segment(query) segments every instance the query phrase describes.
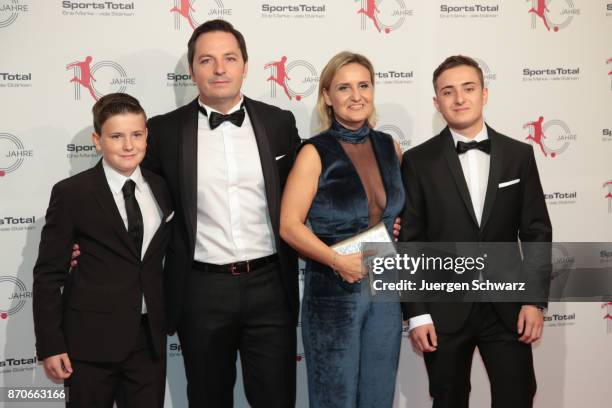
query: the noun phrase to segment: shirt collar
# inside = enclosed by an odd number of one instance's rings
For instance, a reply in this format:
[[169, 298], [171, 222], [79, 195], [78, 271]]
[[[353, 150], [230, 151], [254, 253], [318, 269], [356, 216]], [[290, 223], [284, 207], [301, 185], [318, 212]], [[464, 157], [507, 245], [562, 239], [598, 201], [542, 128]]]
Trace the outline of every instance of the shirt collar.
[[452, 137], [453, 137], [454, 145], [456, 146], [458, 141], [461, 141], [466, 143], [469, 142], [474, 141], [478, 142], [483, 141], [488, 139], [488, 133], [487, 129], [486, 124], [483, 123], [483, 126], [480, 132], [472, 139], [468, 138], [469, 137], [464, 136], [450, 128], [449, 127]]
[[113, 194], [117, 194], [122, 191], [122, 189], [126, 181], [129, 179], [133, 180], [136, 184], [136, 188], [140, 190], [145, 182], [144, 177], [143, 177], [139, 166], [135, 169], [133, 173], [128, 177], [123, 175], [118, 172], [107, 163], [103, 157], [102, 163], [107, 182]]
[[[240, 100], [226, 113], [230, 114], [240, 109], [243, 103], [244, 99], [243, 95], [241, 94]], [[216, 112], [220, 114], [222, 114], [222, 113], [215, 109], [205, 104], [201, 101], [199, 97], [198, 98], [198, 104], [203, 107], [206, 111], [208, 113], [212, 112]]]

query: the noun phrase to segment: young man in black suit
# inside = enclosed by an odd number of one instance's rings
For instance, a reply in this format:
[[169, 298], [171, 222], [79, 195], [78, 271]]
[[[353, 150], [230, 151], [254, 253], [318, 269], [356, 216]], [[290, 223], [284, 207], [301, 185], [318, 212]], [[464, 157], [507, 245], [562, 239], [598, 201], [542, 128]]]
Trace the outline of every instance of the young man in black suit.
[[[552, 230], [538, 173], [532, 147], [496, 132], [483, 121], [483, 109], [488, 97], [488, 91], [484, 86], [482, 70], [473, 59], [463, 56], [453, 56], [446, 59], [434, 72], [433, 81], [435, 93], [434, 104], [449, 125], [440, 134], [405, 153], [402, 164], [404, 184], [407, 194], [399, 241], [436, 242], [518, 242], [551, 242]], [[404, 313], [410, 320], [410, 335], [413, 345], [424, 354], [434, 407], [467, 407], [469, 402], [471, 362], [474, 350], [478, 346], [491, 382], [492, 406], [514, 408], [531, 407], [536, 388], [532, 357], [531, 344], [540, 338], [543, 325], [543, 309], [547, 304], [493, 303], [405, 303]]]
[[181, 343], [188, 385], [187, 390], [190, 407], [232, 407], [237, 353], [240, 352], [246, 396], [250, 405], [256, 408], [289, 407], [295, 405], [296, 329], [298, 309], [298, 279], [297, 256], [279, 237], [280, 196], [300, 142], [293, 115], [289, 112], [248, 98], [240, 92], [247, 73], [248, 57], [244, 37], [230, 23], [222, 20], [211, 20], [196, 28], [188, 43], [188, 61], [192, 78], [198, 88], [199, 96], [190, 103], [173, 111], [149, 120], [149, 147], [143, 166], [164, 177], [169, 187], [176, 211], [177, 222], [165, 265], [170, 331], [177, 330]]
[[[95, 167], [57, 183], [53, 188], [40, 243], [39, 254], [34, 270], [33, 307], [37, 354], [50, 378], [63, 381], [69, 389], [67, 407], [98, 407], [111, 408], [116, 399], [128, 407], [163, 407], [165, 386], [165, 333], [163, 287], [163, 262], [170, 231], [169, 222], [173, 216], [171, 199], [165, 183], [161, 177], [139, 167], [147, 148], [147, 133], [145, 113], [137, 100], [126, 94], [110, 94], [101, 98], [93, 107], [94, 125], [93, 142], [103, 157]], [[71, 247], [75, 241], [81, 246], [78, 265], [69, 274]]]

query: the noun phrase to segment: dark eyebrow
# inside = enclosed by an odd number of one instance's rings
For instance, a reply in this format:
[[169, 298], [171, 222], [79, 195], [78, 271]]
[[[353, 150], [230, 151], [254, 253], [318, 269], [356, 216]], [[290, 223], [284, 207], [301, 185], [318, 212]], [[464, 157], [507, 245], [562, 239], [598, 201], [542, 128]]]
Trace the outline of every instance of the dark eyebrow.
[[[208, 57], [214, 58], [214, 56], [213, 55], [206, 53], [202, 53], [204, 54], [197, 55], [197, 58], [201, 58]], [[224, 54], [223, 55], [224, 57], [229, 56], [236, 56], [239, 54], [236, 52], [232, 51]]]
[[[462, 87], [470, 85], [476, 85], [476, 82], [472, 81], [468, 81], [461, 84]], [[455, 88], [451, 85], [447, 85], [439, 90], [440, 91], [442, 91], [446, 89], [451, 89]]]

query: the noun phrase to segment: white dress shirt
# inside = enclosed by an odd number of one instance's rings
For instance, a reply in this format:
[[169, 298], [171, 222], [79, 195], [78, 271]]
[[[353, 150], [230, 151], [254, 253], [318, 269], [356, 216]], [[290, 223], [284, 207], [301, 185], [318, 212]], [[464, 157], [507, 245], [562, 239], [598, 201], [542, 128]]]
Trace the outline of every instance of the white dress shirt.
[[[227, 120], [212, 131], [206, 116], [201, 111], [198, 116], [197, 181], [197, 227], [194, 260], [214, 264], [225, 264], [263, 257], [276, 253], [276, 249], [266, 196], [264, 178], [255, 135], [249, 116], [245, 112], [245, 120], [240, 128]], [[208, 114], [216, 110], [198, 101]], [[242, 99], [228, 113], [241, 109]]]
[[[478, 149], [471, 149], [464, 153], [458, 156], [468, 188], [472, 204], [479, 226], [481, 222], [484, 203], [488, 181], [490, 162], [490, 155]], [[488, 139], [487, 127], [483, 124], [482, 129], [475, 137], [471, 139], [460, 134], [452, 129], [450, 131], [456, 148], [458, 141], [467, 143], [473, 141], [479, 142]], [[413, 317], [409, 319], [409, 331], [419, 326], [433, 323], [430, 314], [424, 314]]]
[[[122, 189], [126, 181], [130, 179], [136, 183], [135, 196], [141, 211], [143, 220], [143, 238], [141, 254], [141, 260], [144, 255], [152, 239], [161, 223], [162, 216], [162, 212], [148, 184], [142, 175], [140, 167], [137, 167], [129, 178], [121, 174], [114, 169], [103, 159], [103, 167], [106, 178], [126, 230], [128, 229], [128, 221]], [[142, 307], [142, 314], [147, 313], [146, 303], [143, 294]]]

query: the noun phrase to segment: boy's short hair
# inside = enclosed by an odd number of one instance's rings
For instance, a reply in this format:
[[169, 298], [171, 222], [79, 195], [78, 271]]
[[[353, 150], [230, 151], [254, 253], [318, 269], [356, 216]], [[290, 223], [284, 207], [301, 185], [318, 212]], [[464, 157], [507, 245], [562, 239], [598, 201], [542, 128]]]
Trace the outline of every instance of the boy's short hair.
[[455, 55], [447, 58], [436, 68], [433, 74], [433, 81], [434, 91], [437, 92], [437, 80], [442, 73], [447, 70], [460, 66], [470, 66], [476, 70], [480, 81], [481, 87], [484, 88], [484, 77], [483, 72], [477, 61], [470, 57], [462, 55]]
[[110, 117], [121, 114], [130, 113], [143, 115], [146, 122], [146, 115], [144, 110], [137, 99], [130, 95], [125, 93], [111, 93], [100, 98], [92, 107], [94, 131], [100, 136], [102, 126]]

